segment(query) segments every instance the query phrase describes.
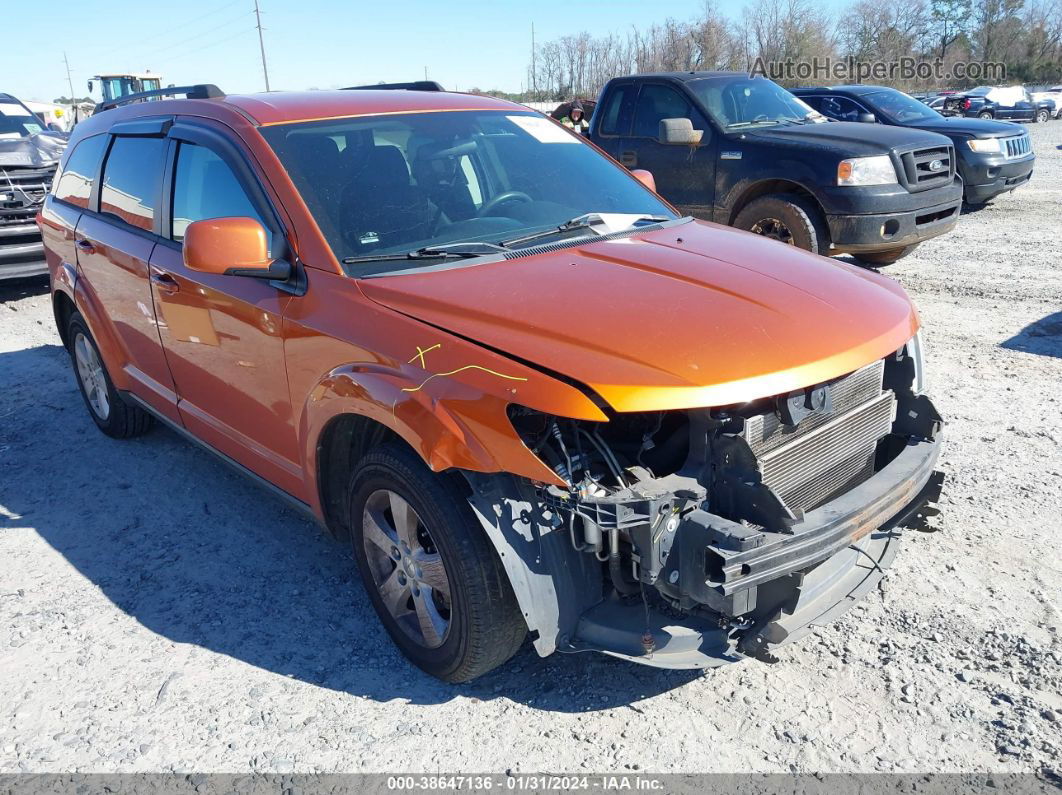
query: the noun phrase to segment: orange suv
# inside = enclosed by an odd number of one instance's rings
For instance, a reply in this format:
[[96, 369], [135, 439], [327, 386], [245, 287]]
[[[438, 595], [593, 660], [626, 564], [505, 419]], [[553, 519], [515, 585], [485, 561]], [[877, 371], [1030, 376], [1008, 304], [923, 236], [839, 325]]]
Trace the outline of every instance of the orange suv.
[[77, 127], [38, 220], [46, 246], [56, 321], [90, 415], [101, 431], [118, 439], [144, 433], [157, 419], [246, 473], [350, 542], [367, 593], [395, 644], [420, 668], [447, 681], [467, 681], [507, 661], [529, 634], [539, 654], [593, 650], [656, 666], [697, 668], [758, 656], [843, 612], [875, 584], [895, 553], [898, 531], [939, 495], [940, 418], [925, 393], [917, 314], [902, 289], [887, 278], [747, 233], [682, 217], [653, 191], [651, 174], [628, 172], [579, 136], [523, 106], [495, 99], [437, 91], [357, 90], [225, 96], [212, 85], [173, 89], [186, 97], [104, 108]]

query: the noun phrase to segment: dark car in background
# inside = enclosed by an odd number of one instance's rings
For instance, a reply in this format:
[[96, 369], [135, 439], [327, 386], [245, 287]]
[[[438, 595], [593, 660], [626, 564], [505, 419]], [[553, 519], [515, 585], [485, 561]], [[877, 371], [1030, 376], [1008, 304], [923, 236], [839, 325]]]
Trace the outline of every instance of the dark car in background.
[[0, 92], [0, 281], [47, 274], [42, 241], [34, 219], [49, 189], [58, 163], [66, 145], [66, 135], [47, 130], [45, 123], [14, 96]]
[[952, 140], [956, 154], [957, 170], [964, 183], [964, 199], [971, 204], [981, 204], [1002, 193], [1011, 191], [1029, 181], [1032, 175], [1035, 159], [1027, 131], [1020, 125], [988, 119], [973, 119], [960, 116], [945, 117], [930, 107], [895, 89], [869, 85], [841, 85], [843, 86], [792, 89], [793, 93], [825, 116], [840, 121], [858, 121], [920, 129], [943, 134]]
[[986, 86], [982, 86], [948, 97], [944, 103], [944, 110], [961, 116], [1012, 121], [1046, 122], [1054, 114], [1051, 102], [1035, 101], [1028, 92], [1020, 87], [1002, 88]]
[[611, 79], [604, 87], [590, 125], [589, 139], [629, 168], [650, 170], [659, 193], [685, 212], [702, 219], [733, 226], [826, 255], [849, 254], [872, 266], [889, 265], [912, 251], [922, 241], [950, 231], [958, 221], [962, 197], [961, 180], [955, 175], [953, 144], [943, 135], [918, 129], [829, 123], [822, 115], [772, 81], [740, 72], [680, 72], [633, 75]]

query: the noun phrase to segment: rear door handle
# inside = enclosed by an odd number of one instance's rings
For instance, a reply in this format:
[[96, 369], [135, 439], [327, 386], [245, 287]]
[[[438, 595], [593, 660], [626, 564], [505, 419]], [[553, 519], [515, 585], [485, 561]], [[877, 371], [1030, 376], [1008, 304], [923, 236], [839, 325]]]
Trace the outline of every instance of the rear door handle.
[[637, 153], [634, 151], [621, 151], [620, 158], [620, 163], [628, 167], [632, 167], [637, 165]]
[[78, 249], [86, 253], [94, 253], [96, 249], [93, 243], [86, 239], [79, 239], [75, 241]]
[[167, 294], [172, 294], [178, 292], [180, 288], [179, 284], [172, 275], [164, 271], [152, 268], [150, 278], [151, 282], [157, 287], [160, 292]]

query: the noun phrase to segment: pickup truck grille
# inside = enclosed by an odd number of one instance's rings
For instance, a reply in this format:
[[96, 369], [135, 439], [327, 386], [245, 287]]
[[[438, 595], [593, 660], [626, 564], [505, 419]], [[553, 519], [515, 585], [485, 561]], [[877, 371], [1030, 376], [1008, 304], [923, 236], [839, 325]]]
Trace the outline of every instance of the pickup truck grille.
[[905, 186], [911, 193], [951, 184], [954, 178], [954, 151], [951, 145], [906, 151], [899, 156], [903, 167], [901, 176]]
[[830, 384], [833, 411], [828, 414], [812, 414], [794, 428], [782, 425], [775, 414], [761, 414], [747, 419], [743, 436], [758, 460], [763, 480], [794, 510], [810, 510], [872, 475], [877, 442], [889, 433], [895, 417], [895, 399], [893, 393], [882, 389], [884, 362], [878, 361]]
[[1001, 140], [1002, 153], [1009, 159], [1023, 157], [1032, 151], [1029, 135], [1027, 133], [1022, 135], [1006, 138]]
[[11, 267], [43, 260], [43, 247], [35, 221], [36, 214], [45, 197], [56, 172], [56, 165], [42, 168], [18, 167], [9, 166], [0, 168], [0, 270], [6, 265]]

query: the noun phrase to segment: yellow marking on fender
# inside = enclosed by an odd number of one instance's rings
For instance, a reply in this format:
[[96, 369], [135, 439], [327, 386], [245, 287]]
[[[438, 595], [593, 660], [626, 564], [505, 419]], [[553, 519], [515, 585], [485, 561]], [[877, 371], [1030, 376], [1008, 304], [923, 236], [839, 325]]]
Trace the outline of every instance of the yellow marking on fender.
[[427, 370], [424, 355], [436, 349], [441, 348], [441, 344], [435, 344], [435, 345], [426, 349], [422, 349], [419, 345], [417, 347], [417, 354], [406, 363], [412, 363], [419, 358], [421, 368]]
[[516, 381], [527, 381], [527, 378], [508, 375], [500, 373], [478, 365], [467, 365], [451, 371], [432, 374], [418, 386], [413, 388], [402, 388], [402, 392], [415, 392], [421, 390], [431, 379], [441, 376], [451, 376], [469, 370], [474, 369], [483, 371], [500, 378]]

